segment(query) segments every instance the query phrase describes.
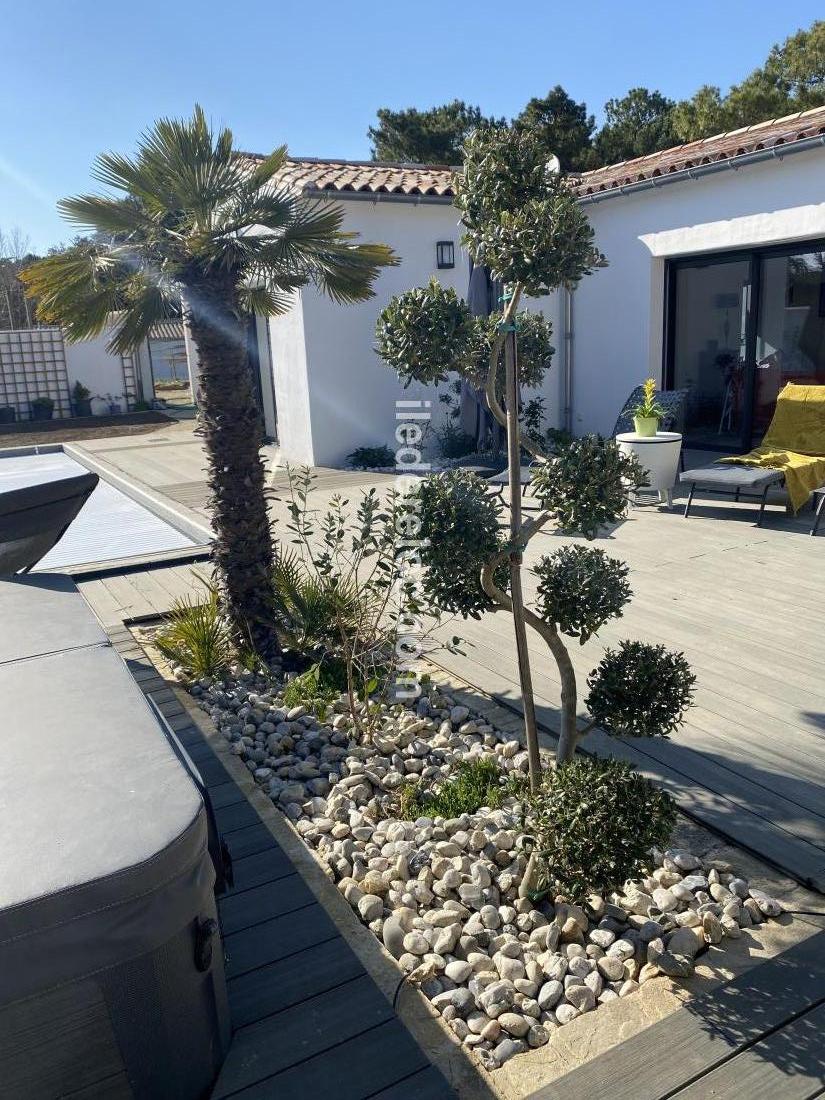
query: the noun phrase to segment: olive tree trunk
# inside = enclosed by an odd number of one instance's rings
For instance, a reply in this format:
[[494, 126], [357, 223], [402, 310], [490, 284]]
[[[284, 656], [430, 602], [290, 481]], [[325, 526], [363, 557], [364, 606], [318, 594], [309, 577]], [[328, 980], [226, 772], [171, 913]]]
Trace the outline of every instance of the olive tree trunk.
[[272, 610], [273, 545], [264, 489], [265, 472], [260, 453], [263, 437], [262, 418], [253, 394], [243, 319], [232, 283], [212, 280], [188, 286], [186, 297], [186, 318], [199, 358], [199, 417], [203, 430], [207, 458], [211, 516], [215, 534], [213, 558], [219, 570], [230, 619], [238, 639], [251, 645], [257, 654], [267, 660], [277, 655], [279, 647]]
[[521, 504], [522, 497], [520, 427], [518, 416], [519, 391], [515, 331], [507, 331], [505, 338], [505, 363], [506, 419], [510, 505], [510, 527], [511, 549], [509, 556], [512, 611], [525, 725], [525, 738], [527, 746], [531, 790], [538, 791], [541, 779], [541, 767], [536, 724], [534, 698], [527, 640], [522, 582], [522, 527]]

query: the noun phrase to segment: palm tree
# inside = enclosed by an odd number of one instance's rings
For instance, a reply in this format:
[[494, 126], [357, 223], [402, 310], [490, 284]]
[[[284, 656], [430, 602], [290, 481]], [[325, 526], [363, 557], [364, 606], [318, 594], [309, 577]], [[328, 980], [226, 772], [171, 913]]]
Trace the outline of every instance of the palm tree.
[[357, 234], [342, 232], [343, 210], [338, 206], [307, 199], [279, 184], [278, 174], [288, 160], [285, 146], [259, 162], [235, 150], [229, 129], [214, 133], [198, 105], [190, 120], [161, 119], [140, 138], [135, 156], [106, 153], [96, 159], [92, 177], [117, 193], [66, 198], [58, 205], [61, 213], [93, 238], [33, 264], [22, 276], [44, 322], [62, 324], [67, 339], [76, 342], [99, 334], [114, 321], [111, 349], [119, 354], [133, 350], [148, 337], [151, 326], [161, 318], [184, 315], [198, 354], [200, 374], [199, 413], [204, 432], [215, 541], [214, 553], [233, 630], [262, 656], [273, 657], [278, 649], [271, 612], [272, 537], [267, 512], [261, 456], [262, 422], [252, 391], [245, 336], [245, 319], [251, 314], [273, 316], [288, 310], [293, 292], [311, 283], [340, 303], [366, 301], [382, 267], [399, 262], [386, 245], [356, 243]]

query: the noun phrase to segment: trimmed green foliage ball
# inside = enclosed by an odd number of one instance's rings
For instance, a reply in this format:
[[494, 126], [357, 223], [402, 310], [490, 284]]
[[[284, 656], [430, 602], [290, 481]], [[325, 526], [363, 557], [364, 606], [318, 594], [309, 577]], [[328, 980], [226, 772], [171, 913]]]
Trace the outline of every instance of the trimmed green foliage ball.
[[[457, 469], [424, 479], [414, 493], [420, 504], [422, 523], [420, 538], [423, 544], [421, 554], [424, 571], [423, 588], [425, 597], [441, 611], [476, 618], [494, 606], [481, 587], [480, 576], [482, 566], [502, 548], [503, 541], [500, 525], [501, 502], [490, 493], [482, 479], [466, 470]], [[506, 561], [494, 574], [496, 585], [505, 590], [509, 582], [509, 571]]]
[[595, 538], [601, 528], [619, 520], [625, 512], [631, 492], [647, 484], [647, 476], [635, 455], [624, 455], [614, 440], [594, 435], [587, 435], [572, 440], [560, 448], [550, 461], [537, 467], [531, 484], [544, 509], [548, 510], [563, 531], [582, 535], [589, 540]]
[[627, 579], [628, 566], [597, 548], [573, 545], [563, 547], [549, 556], [542, 557], [532, 570], [539, 579], [536, 605], [538, 613], [545, 622], [556, 624], [561, 632], [580, 639], [582, 645], [610, 618], [620, 617], [624, 606], [632, 595]]
[[626, 880], [638, 876], [648, 861], [651, 848], [666, 846], [675, 824], [675, 803], [669, 794], [658, 789], [624, 762], [578, 757], [558, 768], [546, 773], [540, 790], [529, 797], [527, 807], [527, 829], [534, 836], [541, 869], [539, 889], [553, 894], [560, 892], [573, 901], [582, 901], [590, 894], [620, 889]]
[[562, 286], [571, 287], [605, 261], [594, 243], [594, 234], [584, 210], [579, 206], [569, 185], [549, 167], [547, 148], [532, 132], [520, 132], [508, 127], [478, 128], [464, 144], [464, 172], [456, 178], [456, 202], [466, 231], [463, 239], [475, 263], [485, 263], [496, 278], [511, 284], [519, 283], [529, 296], [542, 296]]
[[606, 732], [620, 736], [667, 736], [681, 724], [686, 709], [692, 704], [696, 679], [683, 653], [668, 651], [664, 646], [624, 640], [615, 650], [607, 649], [601, 661], [587, 681], [589, 692], [585, 704], [590, 714]]
[[[525, 310], [516, 314], [517, 353], [520, 384], [527, 388], [537, 388], [542, 385], [545, 374], [551, 363], [555, 350], [552, 344], [552, 325], [542, 314]], [[489, 357], [501, 323], [501, 313], [497, 312], [485, 317], [476, 317], [472, 349], [468, 362], [459, 370], [464, 378], [478, 388], [483, 389], [486, 385], [489, 366]], [[505, 379], [505, 362], [503, 348], [498, 360], [497, 387], [499, 393], [503, 392]]]
[[414, 288], [394, 297], [380, 314], [376, 326], [376, 352], [387, 364], [395, 369], [406, 387], [413, 381], [425, 384], [439, 384], [445, 382], [450, 371], [462, 369], [470, 355], [474, 333], [474, 319], [467, 305], [452, 288], [444, 288], [433, 278], [426, 287]]

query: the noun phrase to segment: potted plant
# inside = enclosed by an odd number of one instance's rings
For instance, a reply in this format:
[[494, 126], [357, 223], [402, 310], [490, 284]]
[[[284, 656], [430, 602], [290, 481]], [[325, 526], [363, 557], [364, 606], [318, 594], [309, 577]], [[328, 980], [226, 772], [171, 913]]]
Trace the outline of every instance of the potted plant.
[[14, 423], [16, 419], [16, 411], [14, 407], [9, 405], [0, 406], [0, 424]]
[[637, 435], [651, 437], [656, 435], [659, 423], [664, 414], [663, 410], [656, 400], [655, 381], [650, 377], [643, 385], [643, 398], [635, 408], [633, 417], [635, 430]]
[[76, 381], [72, 390], [72, 402], [75, 415], [79, 417], [87, 417], [92, 415], [91, 410], [91, 392], [80, 381]]
[[46, 421], [52, 418], [55, 403], [50, 397], [35, 397], [30, 404], [30, 416], [32, 421]]

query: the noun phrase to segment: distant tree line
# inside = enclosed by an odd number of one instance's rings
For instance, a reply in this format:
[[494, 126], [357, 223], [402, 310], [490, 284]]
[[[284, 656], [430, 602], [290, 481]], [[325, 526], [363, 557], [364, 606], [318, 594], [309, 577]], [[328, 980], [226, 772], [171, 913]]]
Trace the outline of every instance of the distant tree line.
[[34, 324], [35, 306], [33, 302], [25, 297], [23, 286], [18, 277], [20, 271], [37, 258], [30, 250], [28, 238], [17, 226], [9, 231], [0, 230], [0, 329], [29, 328]]
[[[702, 85], [689, 100], [674, 101], [658, 91], [640, 87], [632, 88], [622, 97], [609, 99], [604, 108], [605, 122], [598, 130], [585, 102], [576, 103], [559, 84], [541, 98], [533, 98], [512, 122], [513, 126], [538, 133], [549, 150], [557, 155], [564, 171], [582, 171], [641, 156], [723, 132], [825, 104], [825, 21], [818, 21], [771, 48], [766, 61], [724, 95], [718, 86]], [[374, 160], [446, 164], [460, 164], [462, 144], [470, 132], [478, 127], [504, 125], [505, 118], [485, 117], [479, 108], [457, 100], [431, 109], [377, 110], [377, 124], [368, 130]]]
[[[19, 277], [20, 272], [43, 257], [30, 249], [30, 238], [16, 225], [7, 231], [0, 227], [0, 330], [33, 328], [40, 324], [37, 318], [37, 298], [26, 297], [23, 284]], [[64, 252], [71, 247], [77, 247], [89, 242], [90, 238], [76, 235], [71, 242], [60, 243], [47, 250], [49, 256]]]

